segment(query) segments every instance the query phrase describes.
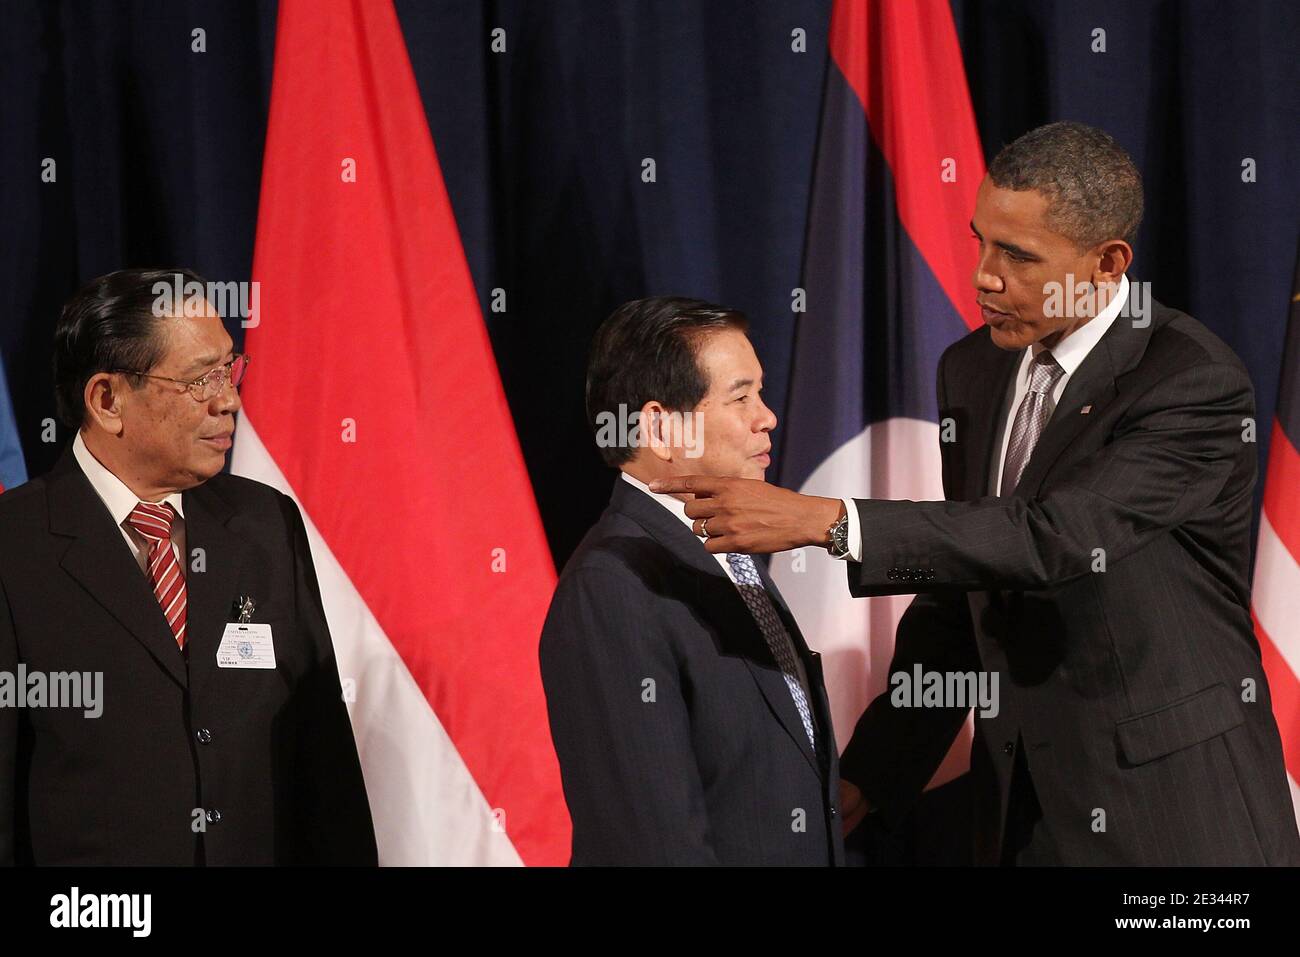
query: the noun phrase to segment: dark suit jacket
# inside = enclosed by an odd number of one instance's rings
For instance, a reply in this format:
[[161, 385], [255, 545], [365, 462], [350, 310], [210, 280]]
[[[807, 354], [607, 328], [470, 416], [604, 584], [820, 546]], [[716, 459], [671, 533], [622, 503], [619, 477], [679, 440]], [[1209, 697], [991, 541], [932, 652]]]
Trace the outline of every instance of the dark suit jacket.
[[827, 865], [843, 861], [836, 750], [818, 654], [808, 649], [788, 609], [760, 564], [760, 572], [807, 671], [820, 745], [814, 752], [779, 668], [740, 593], [718, 563], [677, 516], [619, 477], [607, 509], [571, 557], [558, 584], [541, 638], [540, 657], [551, 728], [573, 825], [572, 864], [752, 864]]
[[[1156, 303], [1148, 326], [1120, 316], [1070, 379], [1012, 498], [986, 497], [993, 456], [998, 455], [1010, 385], [1021, 355], [995, 348], [986, 329], [977, 330], [945, 351], [937, 373], [940, 416], [954, 420], [955, 441], [941, 443], [946, 503], [860, 501], [864, 556], [847, 570], [855, 596], [920, 592], [900, 624], [894, 670], [988, 670], [1000, 673], [1000, 714], [978, 720], [972, 763], [979, 861], [1083, 864], [1300, 864], [1300, 849], [1277, 730], [1250, 616], [1248, 570], [1256, 446], [1242, 437], [1255, 407], [1248, 375], [1233, 352], [1193, 318]], [[865, 713], [843, 758], [843, 777], [861, 785], [887, 820], [897, 820], [917, 795], [953, 739], [966, 710], [896, 709], [884, 695]]]
[[[93, 720], [74, 709], [0, 709], [0, 863], [51, 865], [118, 864], [375, 864], [376, 849], [368, 802], [301, 516], [291, 499], [258, 482], [223, 474], [183, 494], [187, 556], [187, 650], [178, 649], [150, 587], [113, 520], [68, 449], [52, 473], [0, 495], [0, 671], [13, 672], [21, 661], [29, 672], [103, 672], [103, 713]], [[215, 656], [236, 595], [255, 598], [253, 621], [271, 624], [277, 667], [273, 670], [218, 669]], [[193, 568], [194, 549], [202, 549], [204, 570]], [[195, 834], [196, 809], [200, 809], [206, 833]]]

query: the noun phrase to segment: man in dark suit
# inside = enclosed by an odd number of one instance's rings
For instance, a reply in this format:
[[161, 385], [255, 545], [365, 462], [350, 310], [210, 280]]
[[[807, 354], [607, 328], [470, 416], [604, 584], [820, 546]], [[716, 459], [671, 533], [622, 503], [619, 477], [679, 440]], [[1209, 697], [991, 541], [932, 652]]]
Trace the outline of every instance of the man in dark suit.
[[[919, 593], [900, 623], [891, 676], [993, 674], [1000, 677], [1000, 704], [978, 717], [972, 760], [977, 862], [1013, 864], [1298, 864], [1300, 848], [1276, 725], [1250, 617], [1248, 572], [1255, 456], [1252, 387], [1237, 356], [1195, 319], [1152, 301], [1124, 277], [1142, 210], [1141, 180], [1129, 157], [1103, 132], [1070, 122], [1033, 130], [1001, 151], [980, 188], [972, 228], [981, 248], [974, 280], [986, 325], [947, 349], [937, 370], [945, 502], [841, 501], [808, 497], [754, 483], [686, 479], [663, 488], [697, 493], [688, 515], [709, 521], [708, 547], [768, 552], [815, 543], [848, 560], [848, 579], [854, 596]], [[929, 709], [895, 688], [869, 705], [843, 757], [844, 804], [852, 822], [872, 806], [887, 825], [899, 820], [916, 799], [963, 723], [970, 701], [943, 699]]]
[[[157, 290], [173, 285], [173, 271], [124, 270], [90, 282], [65, 306], [56, 332], [55, 373], [59, 413], [78, 435], [52, 472], [0, 496], [0, 673], [44, 676], [41, 681], [99, 681], [103, 699], [93, 711], [50, 700], [0, 709], [0, 864], [375, 864], [376, 848], [368, 802], [302, 519], [291, 499], [257, 482], [220, 474], [231, 440], [246, 357], [235, 354], [221, 320], [201, 295], [163, 306]], [[181, 281], [201, 282], [186, 270]]]
[[691, 530], [683, 496], [652, 495], [645, 482], [690, 471], [763, 479], [777, 419], [761, 400], [762, 374], [741, 314], [696, 300], [661, 298], [625, 303], [597, 332], [588, 368], [587, 408], [604, 459], [619, 469], [609, 506], [573, 554], [561, 577], [541, 636], [540, 657], [551, 727], [573, 824], [573, 865], [728, 864], [825, 865], [843, 863], [842, 831], [837, 806], [837, 755], [819, 659], [809, 648], [765, 569], [746, 554], [710, 555]]

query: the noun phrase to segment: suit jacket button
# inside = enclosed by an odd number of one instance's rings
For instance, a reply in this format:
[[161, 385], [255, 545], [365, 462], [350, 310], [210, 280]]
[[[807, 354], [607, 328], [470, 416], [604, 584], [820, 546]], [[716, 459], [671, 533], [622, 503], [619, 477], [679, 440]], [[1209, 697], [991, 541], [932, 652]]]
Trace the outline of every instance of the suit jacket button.
[[1008, 741], [1004, 743], [1002, 750], [1004, 754], [1008, 755], [1008, 756], [1013, 754], [1015, 749], [1014, 746], [1014, 742]]
[[220, 822], [222, 818], [221, 812], [217, 809], [207, 811], [206, 818], [209, 824], [216, 824]]
[[829, 811], [831, 818], [837, 817], [838, 811], [836, 807], [833, 805], [829, 807]]
[[199, 743], [206, 745], [211, 743], [212, 739], [212, 734], [208, 728], [200, 728], [196, 733], [196, 737]]

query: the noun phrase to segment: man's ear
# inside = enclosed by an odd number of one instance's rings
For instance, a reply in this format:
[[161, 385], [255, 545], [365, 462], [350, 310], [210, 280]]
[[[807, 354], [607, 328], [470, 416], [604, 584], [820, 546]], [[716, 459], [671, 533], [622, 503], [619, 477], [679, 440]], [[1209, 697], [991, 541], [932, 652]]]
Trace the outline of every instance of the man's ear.
[[111, 435], [120, 435], [124, 427], [122, 419], [122, 392], [128, 387], [120, 374], [101, 372], [94, 375], [87, 381], [83, 394], [88, 421]]
[[1100, 313], [1113, 299], [1118, 292], [1121, 279], [1133, 258], [1133, 250], [1127, 242], [1121, 239], [1111, 239], [1103, 242], [1094, 248], [1093, 252], [1097, 257], [1097, 263], [1091, 278], [1092, 287], [1096, 291], [1094, 305], [1096, 313]]
[[673, 458], [670, 442], [671, 436], [668, 412], [657, 400], [650, 400], [643, 405], [638, 422], [640, 445], [649, 450], [650, 454], [665, 463], [671, 462]]
[[1100, 244], [1095, 249], [1098, 260], [1092, 279], [1093, 285], [1098, 288], [1108, 284], [1117, 286], [1133, 259], [1133, 248], [1123, 239], [1111, 239]]

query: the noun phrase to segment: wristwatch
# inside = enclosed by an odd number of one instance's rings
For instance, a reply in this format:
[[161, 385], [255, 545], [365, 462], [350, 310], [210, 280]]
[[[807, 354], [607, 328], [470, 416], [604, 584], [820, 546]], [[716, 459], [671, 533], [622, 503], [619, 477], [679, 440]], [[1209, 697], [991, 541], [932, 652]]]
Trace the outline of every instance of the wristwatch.
[[848, 557], [849, 553], [848, 517], [847, 512], [828, 529], [829, 541], [827, 549], [831, 557], [841, 559]]

